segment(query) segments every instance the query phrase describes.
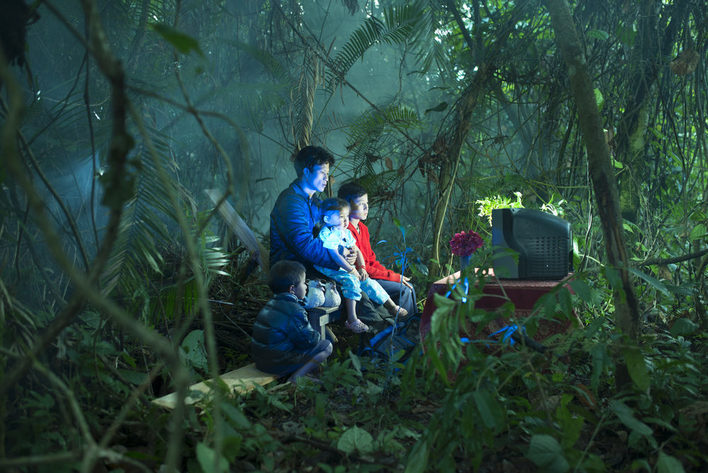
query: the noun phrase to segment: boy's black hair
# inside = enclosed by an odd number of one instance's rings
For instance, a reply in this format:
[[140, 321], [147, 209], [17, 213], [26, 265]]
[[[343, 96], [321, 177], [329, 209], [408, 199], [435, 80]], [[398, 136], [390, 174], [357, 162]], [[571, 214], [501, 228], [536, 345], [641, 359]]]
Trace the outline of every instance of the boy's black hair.
[[335, 161], [333, 156], [330, 152], [323, 148], [318, 146], [306, 146], [298, 152], [294, 159], [294, 164], [298, 179], [302, 177], [306, 168], [312, 170], [314, 166], [321, 165], [326, 163], [333, 167]]
[[306, 268], [300, 262], [289, 260], [282, 260], [277, 262], [271, 267], [268, 284], [274, 294], [285, 292], [288, 292], [290, 287], [297, 284], [301, 278], [304, 278], [306, 273]]
[[320, 207], [321, 213], [323, 218], [328, 212], [338, 211], [339, 212], [345, 208], [349, 208], [351, 207], [348, 201], [337, 197], [332, 197], [325, 200], [321, 202]]
[[341, 185], [338, 191], [338, 197], [350, 202], [368, 193], [364, 187], [354, 181], [350, 181]]

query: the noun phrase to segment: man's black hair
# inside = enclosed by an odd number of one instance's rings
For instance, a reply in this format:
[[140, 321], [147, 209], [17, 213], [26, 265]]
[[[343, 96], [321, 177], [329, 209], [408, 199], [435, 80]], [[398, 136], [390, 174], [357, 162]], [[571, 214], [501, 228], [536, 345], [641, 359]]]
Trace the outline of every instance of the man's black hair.
[[318, 146], [306, 146], [298, 152], [294, 159], [294, 164], [298, 178], [302, 177], [306, 168], [312, 170], [314, 166], [321, 165], [326, 163], [333, 167], [335, 161], [333, 156], [330, 152], [323, 148]]
[[351, 181], [341, 185], [337, 193], [338, 197], [343, 199], [351, 203], [354, 200], [364, 195], [368, 194], [365, 188], [356, 182]]
[[285, 292], [288, 292], [290, 287], [297, 284], [306, 274], [306, 269], [302, 264], [296, 261], [288, 260], [282, 260], [275, 263], [271, 268], [268, 284], [274, 294]]

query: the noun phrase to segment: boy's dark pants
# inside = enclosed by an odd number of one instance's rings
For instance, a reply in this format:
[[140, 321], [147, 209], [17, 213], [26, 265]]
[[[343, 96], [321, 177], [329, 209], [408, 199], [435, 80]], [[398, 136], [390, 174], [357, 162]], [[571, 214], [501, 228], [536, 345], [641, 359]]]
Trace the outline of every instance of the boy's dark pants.
[[417, 313], [417, 303], [415, 291], [401, 282], [396, 282], [387, 280], [375, 279], [389, 295], [396, 304], [407, 310], [410, 315], [413, 315]]

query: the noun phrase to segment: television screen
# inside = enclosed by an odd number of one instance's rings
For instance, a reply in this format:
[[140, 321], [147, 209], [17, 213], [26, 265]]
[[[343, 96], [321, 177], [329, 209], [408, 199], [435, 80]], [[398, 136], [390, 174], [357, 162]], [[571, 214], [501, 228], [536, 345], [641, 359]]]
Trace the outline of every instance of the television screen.
[[559, 217], [538, 210], [519, 208], [505, 208], [492, 210], [492, 242], [495, 252], [493, 267], [496, 277], [510, 279], [531, 279], [542, 280], [563, 279], [572, 269], [572, 242], [570, 224]]

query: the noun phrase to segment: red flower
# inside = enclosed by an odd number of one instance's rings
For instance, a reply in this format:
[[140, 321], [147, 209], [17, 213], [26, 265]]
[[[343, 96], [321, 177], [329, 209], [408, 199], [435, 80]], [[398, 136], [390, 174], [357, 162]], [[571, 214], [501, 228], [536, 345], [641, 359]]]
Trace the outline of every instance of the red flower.
[[479, 234], [471, 230], [467, 232], [463, 231], [455, 234], [450, 241], [451, 250], [454, 255], [461, 256], [468, 256], [475, 252], [480, 247], [483, 245], [483, 241]]

